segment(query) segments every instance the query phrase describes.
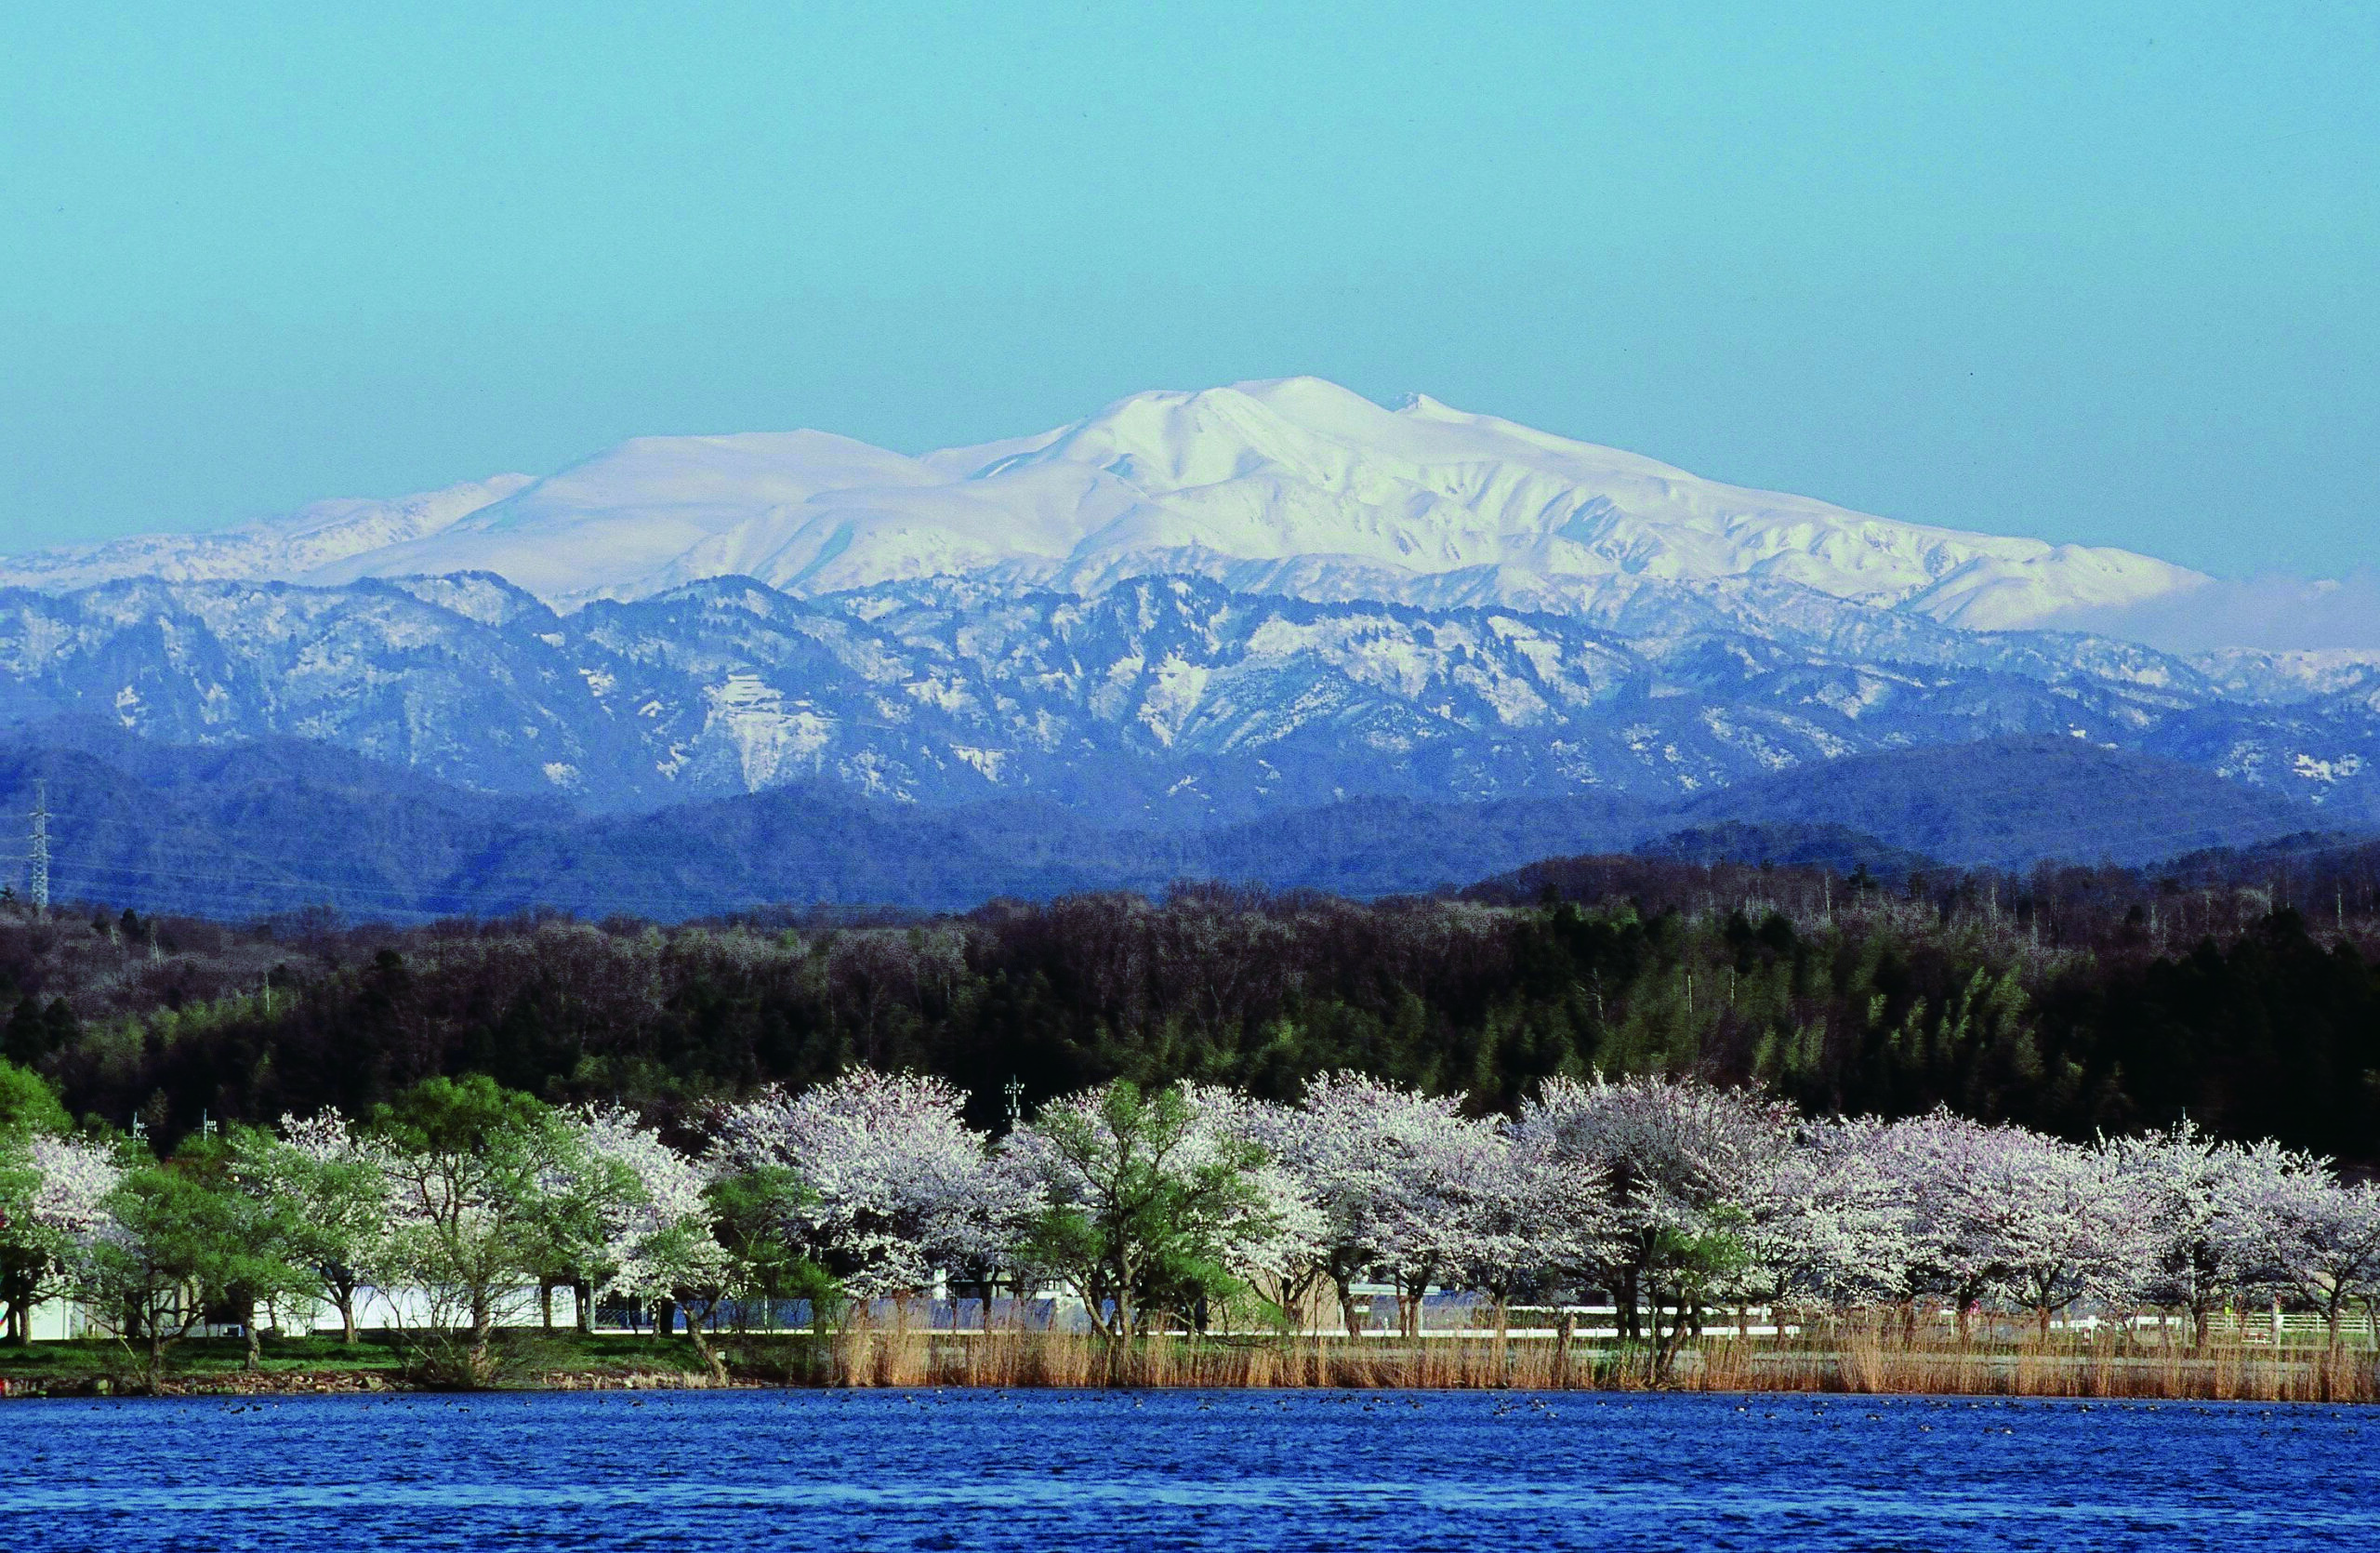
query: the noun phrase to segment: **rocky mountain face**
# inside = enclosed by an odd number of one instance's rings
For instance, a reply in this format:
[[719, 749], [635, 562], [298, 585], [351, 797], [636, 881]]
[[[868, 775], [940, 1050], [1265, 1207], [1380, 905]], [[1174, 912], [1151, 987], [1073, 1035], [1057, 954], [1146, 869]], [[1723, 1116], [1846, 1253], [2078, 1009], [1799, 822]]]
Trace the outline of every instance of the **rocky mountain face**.
[[68, 594], [0, 592], [0, 722], [88, 714], [155, 741], [205, 745], [285, 736], [315, 740], [475, 790], [564, 798], [588, 810], [637, 810], [822, 780], [863, 795], [936, 805], [1029, 796], [1117, 823], [1190, 828], [1354, 796], [1473, 802], [1605, 794], [1663, 805], [1856, 755], [2029, 734], [2167, 757], [2307, 805], [2308, 820], [2352, 824], [2373, 816], [2380, 707], [2361, 682], [2280, 705], [2245, 701], [2192, 666], [2135, 648], [2048, 637], [1915, 630], [1907, 659], [1834, 652], [1815, 635], [1781, 639], [1715, 628], [1632, 636], [1565, 617], [1499, 608], [1316, 603], [1234, 591], [1198, 577], [1132, 578], [1089, 596], [952, 578], [883, 585], [803, 600], [747, 579], [713, 579], [562, 613], [496, 577], [472, 576], [313, 588], [274, 583], [119, 581]]

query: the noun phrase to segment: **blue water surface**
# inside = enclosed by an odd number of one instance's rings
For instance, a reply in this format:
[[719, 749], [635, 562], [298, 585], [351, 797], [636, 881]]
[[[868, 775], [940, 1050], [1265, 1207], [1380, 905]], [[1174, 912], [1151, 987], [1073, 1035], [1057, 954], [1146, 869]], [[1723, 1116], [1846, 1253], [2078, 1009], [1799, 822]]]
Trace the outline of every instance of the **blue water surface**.
[[0, 1409], [0, 1549], [443, 1549], [1306, 1548], [1414, 1553], [1441, 1548], [1994, 1549], [2380, 1547], [2380, 1415], [2347, 1408], [1849, 1398], [1400, 1392], [742, 1392], [13, 1402]]

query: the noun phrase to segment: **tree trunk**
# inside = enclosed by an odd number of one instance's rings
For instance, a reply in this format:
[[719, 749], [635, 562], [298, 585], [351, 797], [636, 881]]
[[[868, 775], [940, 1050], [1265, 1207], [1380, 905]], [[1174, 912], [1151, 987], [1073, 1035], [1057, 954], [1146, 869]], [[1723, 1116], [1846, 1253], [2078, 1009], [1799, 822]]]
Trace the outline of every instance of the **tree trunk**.
[[2193, 1332], [2192, 1353], [2203, 1353], [2209, 1343], [2211, 1335], [2212, 1307], [2202, 1306], [2193, 1313]]
[[335, 1305], [341, 1318], [343, 1345], [351, 1347], [358, 1342], [358, 1334], [352, 1289], [339, 1291], [335, 1299]]
[[674, 1334], [675, 1316], [676, 1307], [670, 1300], [657, 1299], [652, 1302], [652, 1310], [654, 1326], [654, 1334], [657, 1339], [667, 1339]]
[[1554, 1384], [1557, 1388], [1567, 1388], [1570, 1382], [1571, 1349], [1576, 1325], [1576, 1315], [1565, 1309], [1558, 1319], [1554, 1364]]
[[549, 1279], [541, 1279], [539, 1284], [539, 1312], [541, 1331], [550, 1334], [554, 1327], [551, 1305], [552, 1294], [559, 1285], [557, 1281]]
[[717, 1306], [715, 1299], [699, 1310], [692, 1302], [684, 1303], [687, 1336], [715, 1384], [724, 1387], [728, 1383], [728, 1376], [723, 1361], [708, 1341], [704, 1331], [705, 1321]]
[[581, 1336], [591, 1335], [594, 1310], [591, 1285], [584, 1281], [576, 1281], [570, 1286], [574, 1300], [574, 1326]]
[[1408, 1283], [1400, 1281], [1397, 1295], [1400, 1334], [1408, 1340], [1419, 1340], [1421, 1329], [1421, 1321], [1428, 1280], [1424, 1276]]
[[240, 1309], [244, 1336], [244, 1370], [251, 1374], [261, 1371], [260, 1337], [258, 1325], [258, 1312], [256, 1301], [244, 1301]]
[[1657, 1286], [1647, 1291], [1651, 1347], [1651, 1378], [1657, 1383], [1665, 1384], [1670, 1376], [1676, 1354], [1687, 1331], [1688, 1310], [1683, 1296], [1666, 1334], [1663, 1329], [1663, 1307], [1660, 1289]]

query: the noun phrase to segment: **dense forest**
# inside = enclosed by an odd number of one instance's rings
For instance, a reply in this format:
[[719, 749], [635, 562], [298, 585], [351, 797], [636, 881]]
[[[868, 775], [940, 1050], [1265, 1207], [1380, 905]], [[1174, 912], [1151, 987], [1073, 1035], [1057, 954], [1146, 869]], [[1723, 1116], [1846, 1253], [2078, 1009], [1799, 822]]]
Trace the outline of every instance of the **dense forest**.
[[2112, 868], [1912, 874], [1889, 885], [1866, 874], [1627, 856], [1550, 861], [1452, 896], [1370, 902], [1202, 888], [994, 904], [954, 917], [763, 915], [672, 927], [551, 917], [396, 927], [346, 924], [324, 911], [236, 926], [86, 905], [40, 917], [0, 904], [0, 1046], [54, 1081], [73, 1114], [170, 1141], [211, 1120], [260, 1121], [332, 1105], [356, 1115], [426, 1076], [477, 1071], [553, 1100], [617, 1100], [669, 1123], [772, 1080], [802, 1086], [859, 1064], [943, 1075], [969, 1094], [976, 1124], [1001, 1127], [1014, 1080], [1025, 1106], [1111, 1078], [1197, 1078], [1287, 1099], [1316, 1072], [1349, 1068], [1506, 1110], [1549, 1076], [1673, 1070], [1759, 1083], [1809, 1109], [1908, 1115], [1937, 1106], [2075, 1137], [2190, 1119], [2224, 1136], [2274, 1138], [2359, 1162], [2380, 1158], [2380, 923], [2371, 847], [2197, 858], [2152, 875]]

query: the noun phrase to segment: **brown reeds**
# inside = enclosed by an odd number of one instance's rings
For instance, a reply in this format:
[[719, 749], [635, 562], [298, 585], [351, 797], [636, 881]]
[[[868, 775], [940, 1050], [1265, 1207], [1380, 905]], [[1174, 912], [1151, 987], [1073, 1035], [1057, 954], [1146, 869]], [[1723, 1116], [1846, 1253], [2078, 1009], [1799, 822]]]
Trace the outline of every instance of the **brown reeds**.
[[727, 1348], [747, 1379], [840, 1387], [1122, 1387], [1404, 1389], [1659, 1389], [2347, 1403], [2380, 1401], [2373, 1351], [2360, 1347], [2219, 1341], [2197, 1349], [2119, 1328], [2052, 1333], [2045, 1340], [2029, 1326], [1977, 1331], [1968, 1339], [1890, 1314], [1830, 1318], [1779, 1337], [1715, 1334], [1688, 1339], [1663, 1374], [1647, 1346], [1618, 1344], [1606, 1333], [1567, 1340], [1557, 1332], [1435, 1331], [1420, 1337], [1325, 1334], [1229, 1335], [1158, 1332], [1121, 1345], [1093, 1334], [1014, 1324], [956, 1333], [909, 1321], [854, 1318], [826, 1333]]
[[1963, 1341], [1950, 1330], [1911, 1329], [1890, 1316], [1833, 1320], [1805, 1335], [1770, 1344], [1725, 1339], [1703, 1346], [1679, 1382], [1706, 1389], [2187, 1400], [2242, 1400], [2293, 1402], [2380, 1402], [2374, 1354], [2367, 1348], [2312, 1341], [2277, 1344], [2235, 1337], [2197, 1347], [2121, 1327], [2052, 1332], [2045, 1339], [2027, 1326], [2018, 1333], [1998, 1332]]

